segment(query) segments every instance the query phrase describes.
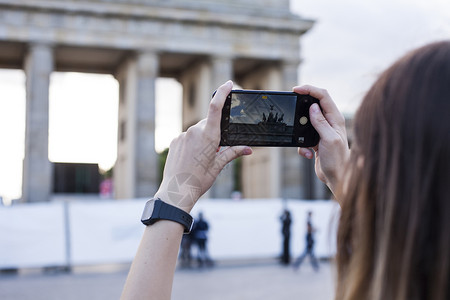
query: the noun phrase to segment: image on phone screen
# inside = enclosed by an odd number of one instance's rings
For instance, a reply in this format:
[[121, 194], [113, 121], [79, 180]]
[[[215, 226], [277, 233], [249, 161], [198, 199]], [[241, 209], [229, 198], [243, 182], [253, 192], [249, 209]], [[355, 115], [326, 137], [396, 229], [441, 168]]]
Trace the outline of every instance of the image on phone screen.
[[293, 146], [308, 147], [317, 144], [318, 140], [318, 134], [309, 122], [309, 106], [318, 100], [308, 95], [301, 95], [291, 92], [263, 91], [239, 90], [233, 90], [227, 97], [222, 113], [221, 132], [221, 145], [277, 146]]

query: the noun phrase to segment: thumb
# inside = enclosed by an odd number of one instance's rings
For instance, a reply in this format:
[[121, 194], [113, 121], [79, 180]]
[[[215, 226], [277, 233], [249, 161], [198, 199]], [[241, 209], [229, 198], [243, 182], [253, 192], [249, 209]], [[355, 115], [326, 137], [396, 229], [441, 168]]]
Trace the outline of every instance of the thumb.
[[325, 117], [320, 109], [318, 104], [316, 103], [315, 103], [311, 105], [310, 110], [310, 120], [313, 126], [319, 134], [321, 139], [325, 139], [329, 138], [333, 135], [334, 131], [333, 129]]

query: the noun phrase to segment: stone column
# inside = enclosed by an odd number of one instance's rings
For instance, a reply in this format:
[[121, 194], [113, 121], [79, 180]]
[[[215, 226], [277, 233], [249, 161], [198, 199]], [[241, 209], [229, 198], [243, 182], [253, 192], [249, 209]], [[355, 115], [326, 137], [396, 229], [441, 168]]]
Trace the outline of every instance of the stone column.
[[225, 56], [216, 56], [211, 58], [211, 88], [213, 91], [228, 80], [233, 80], [233, 71], [232, 58]]
[[[216, 89], [222, 84], [228, 80], [233, 79], [233, 70], [232, 61], [231, 57], [221, 56], [216, 56], [211, 58], [211, 75], [210, 88], [211, 94]], [[222, 171], [206, 196], [213, 198], [230, 198], [233, 191], [234, 185], [234, 166], [233, 162], [227, 165]]]
[[[283, 192], [282, 188], [283, 168], [283, 164], [284, 160], [281, 154], [284, 149], [277, 147], [253, 147], [253, 155], [243, 158], [243, 174], [244, 196], [251, 198], [277, 198], [282, 196]], [[280, 65], [267, 62], [260, 66], [253, 72], [245, 77], [242, 83], [245, 89], [279, 90], [285, 90], [283, 84]]]
[[206, 60], [201, 60], [191, 65], [187, 68], [183, 70], [179, 80], [183, 86], [183, 103], [182, 112], [183, 132], [191, 126], [195, 124], [202, 119], [206, 117], [208, 111], [209, 105], [213, 91], [210, 86], [211, 72], [210, 62]]
[[[314, 166], [315, 161], [302, 158], [298, 156], [296, 148], [285, 148], [283, 154], [284, 160], [284, 164], [283, 193], [283, 197], [290, 198], [315, 199], [319, 199], [323, 198], [326, 190], [323, 183], [316, 177]], [[298, 69], [299, 61], [285, 61], [282, 65], [282, 73], [284, 88], [287, 90], [291, 90], [293, 86], [298, 85]]]
[[25, 145], [25, 154], [23, 168], [22, 199], [27, 202], [49, 201], [52, 189], [52, 166], [48, 158], [49, 107], [49, 93], [50, 75], [53, 70], [53, 50], [50, 45], [42, 44], [32, 44], [29, 48], [28, 52], [25, 58], [24, 68], [26, 76], [26, 122]]
[[299, 61], [295, 60], [291, 61], [283, 61], [281, 64], [282, 88], [287, 91], [291, 91], [294, 86], [298, 85], [298, 71]]
[[158, 157], [155, 148], [155, 123], [156, 81], [159, 70], [159, 57], [154, 53], [147, 52], [138, 54], [137, 61], [136, 108], [136, 139], [135, 143], [136, 149], [136, 159], [135, 163], [136, 169], [136, 183], [135, 192], [137, 197], [146, 197], [153, 196], [158, 187]]
[[[297, 152], [297, 148], [292, 147], [288, 148], [282, 148], [282, 173], [282, 198], [300, 198], [304, 197], [303, 190], [304, 192], [303, 169], [304, 159], [300, 158]], [[282, 61], [281, 66], [282, 89], [287, 91], [291, 91], [293, 86], [298, 85], [298, 61]]]
[[159, 167], [157, 154], [155, 150], [155, 85], [159, 69], [159, 58], [157, 54], [150, 52], [142, 52], [137, 54], [135, 58], [129, 59], [121, 68], [117, 76], [121, 85], [119, 112], [119, 126], [118, 157], [114, 172], [115, 194], [117, 198], [151, 197], [156, 192], [159, 182], [158, 173]]

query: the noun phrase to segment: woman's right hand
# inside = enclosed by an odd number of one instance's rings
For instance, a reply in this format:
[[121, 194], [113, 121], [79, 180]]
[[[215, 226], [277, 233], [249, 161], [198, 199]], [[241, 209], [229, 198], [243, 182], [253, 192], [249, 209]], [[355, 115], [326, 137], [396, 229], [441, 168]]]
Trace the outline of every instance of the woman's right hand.
[[217, 89], [217, 91], [210, 103], [207, 118], [190, 127], [187, 131], [181, 134], [172, 141], [164, 169], [163, 179], [159, 189], [155, 196], [188, 212], [192, 209], [199, 197], [207, 191], [214, 182], [221, 171], [229, 162], [238, 157], [244, 155], [250, 155], [252, 151], [251, 147], [243, 146], [224, 147], [218, 152], [221, 134], [220, 129], [222, 111], [225, 101], [233, 86], [232, 82], [228, 81]]
[[320, 141], [315, 147], [309, 148], [298, 148], [299, 155], [312, 160], [315, 152], [315, 170], [318, 177], [323, 182], [335, 193], [337, 186], [343, 181], [345, 166], [350, 154], [345, 125], [345, 119], [326, 90], [307, 85], [303, 86], [299, 86], [292, 88], [295, 93], [306, 95], [311, 95], [319, 100], [322, 111], [317, 104], [313, 104], [310, 108], [310, 121], [320, 136]]

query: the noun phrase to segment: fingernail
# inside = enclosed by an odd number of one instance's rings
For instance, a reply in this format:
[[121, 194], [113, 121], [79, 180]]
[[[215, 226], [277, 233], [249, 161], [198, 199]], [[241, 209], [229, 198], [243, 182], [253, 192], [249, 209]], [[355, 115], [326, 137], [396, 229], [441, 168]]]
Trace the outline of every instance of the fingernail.
[[319, 112], [320, 109], [317, 103], [315, 103], [311, 105], [311, 108], [312, 112], [316, 113]]
[[250, 148], [246, 148], [243, 150], [243, 154], [246, 155], [252, 154], [252, 149]]

